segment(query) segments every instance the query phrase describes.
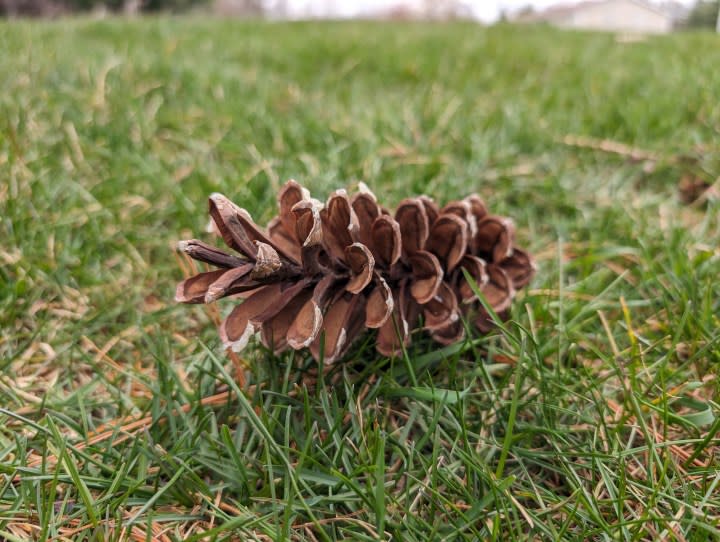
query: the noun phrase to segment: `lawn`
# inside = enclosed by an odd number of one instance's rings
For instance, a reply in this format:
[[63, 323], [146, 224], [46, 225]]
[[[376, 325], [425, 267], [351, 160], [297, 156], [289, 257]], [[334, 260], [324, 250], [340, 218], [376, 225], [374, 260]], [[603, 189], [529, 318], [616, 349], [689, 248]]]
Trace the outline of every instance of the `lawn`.
[[[680, 34], [630, 43], [605, 34], [563, 33], [540, 27], [356, 23], [256, 24], [185, 18], [125, 21], [0, 22], [0, 540], [31, 540], [717, 540], [720, 536], [720, 378], [720, 203], [716, 197], [720, 163], [720, 38], [711, 34]], [[307, 352], [275, 357], [256, 344], [233, 361], [222, 349], [215, 323], [233, 305], [179, 306], [172, 300], [185, 263], [175, 255], [176, 240], [197, 237], [209, 240], [206, 197], [217, 190], [239, 203], [263, 225], [275, 212], [276, 190], [293, 177], [324, 199], [335, 188], [366, 182], [389, 207], [410, 194], [428, 193], [441, 202], [477, 191], [496, 212], [515, 219], [519, 243], [534, 252], [540, 268], [531, 286], [517, 297], [510, 322], [488, 336], [443, 349], [420, 335], [401, 361], [375, 355], [370, 334], [341, 363], [322, 373]], [[678, 188], [689, 182], [716, 184], [690, 204]]]

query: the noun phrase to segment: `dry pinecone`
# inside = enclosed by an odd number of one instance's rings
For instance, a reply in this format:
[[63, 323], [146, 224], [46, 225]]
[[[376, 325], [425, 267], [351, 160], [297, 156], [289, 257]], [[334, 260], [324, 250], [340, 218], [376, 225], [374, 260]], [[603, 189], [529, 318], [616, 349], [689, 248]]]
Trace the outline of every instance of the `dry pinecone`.
[[[278, 198], [280, 213], [264, 230], [254, 223], [249, 214], [218, 193], [210, 196], [209, 209], [215, 226], [225, 243], [240, 256], [231, 255], [198, 240], [180, 241], [179, 249], [195, 259], [219, 268], [186, 279], [177, 286], [176, 300], [185, 303], [208, 303], [229, 295], [243, 300], [223, 322], [220, 332], [224, 344], [236, 351], [243, 349], [250, 337], [259, 331], [263, 343], [277, 352], [308, 347], [315, 358], [330, 363], [338, 359], [365, 328], [378, 328], [377, 350], [387, 356], [401, 352], [401, 344], [409, 344], [411, 331], [421, 324], [438, 343], [447, 344], [463, 339], [465, 331], [461, 315], [485, 333], [492, 327], [492, 321], [461, 272], [465, 268], [496, 313], [506, 319], [515, 292], [529, 282], [536, 268], [529, 254], [514, 246], [514, 228], [510, 219], [489, 215], [484, 202], [474, 195], [439, 208], [428, 196], [403, 199], [393, 217], [364, 185], [351, 199], [344, 190], [335, 191], [324, 206], [292, 179], [283, 187]], [[324, 334], [324, 353], [320, 350]]]

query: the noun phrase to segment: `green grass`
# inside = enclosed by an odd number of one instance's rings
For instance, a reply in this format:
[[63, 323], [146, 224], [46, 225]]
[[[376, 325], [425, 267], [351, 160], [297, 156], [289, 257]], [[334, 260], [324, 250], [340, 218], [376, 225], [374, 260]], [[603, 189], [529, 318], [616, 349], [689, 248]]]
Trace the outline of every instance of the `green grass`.
[[[720, 38], [710, 34], [681, 34], [622, 44], [611, 36], [503, 26], [344, 23], [258, 24], [170, 18], [132, 21], [11, 22], [0, 25], [0, 540], [248, 540], [717, 540], [720, 535], [718, 363], [720, 359], [720, 206], [717, 199], [686, 206], [677, 198], [677, 183], [686, 174], [714, 183], [720, 174]], [[246, 352], [247, 388], [241, 390], [218, 340], [212, 311], [173, 304], [174, 285], [182, 276], [173, 248], [176, 240], [204, 234], [207, 194], [219, 190], [244, 206], [262, 223], [273, 214], [276, 187], [292, 176], [321, 196], [362, 179], [390, 206], [408, 194], [426, 192], [441, 201], [478, 191], [496, 212], [515, 218], [521, 243], [536, 254], [541, 268], [529, 290], [517, 297], [511, 322], [492, 336], [444, 350], [419, 337], [403, 360], [389, 361], [374, 354], [371, 335], [354, 349], [349, 361], [322, 375], [306, 353], [275, 358], [257, 347]], [[653, 155], [647, 161], [564, 142], [569, 135], [624, 143]]]

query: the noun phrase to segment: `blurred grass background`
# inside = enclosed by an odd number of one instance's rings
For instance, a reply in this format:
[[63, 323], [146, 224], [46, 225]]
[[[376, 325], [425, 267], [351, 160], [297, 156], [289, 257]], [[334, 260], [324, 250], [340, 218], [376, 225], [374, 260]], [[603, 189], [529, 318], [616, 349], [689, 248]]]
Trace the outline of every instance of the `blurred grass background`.
[[[201, 539], [444, 539], [711, 540], [720, 535], [717, 462], [720, 263], [717, 181], [720, 170], [720, 41], [716, 35], [686, 33], [627, 42], [610, 35], [502, 25], [349, 22], [263, 23], [161, 17], [126, 21], [0, 22], [0, 416], [0, 537], [12, 539]], [[391, 207], [408, 194], [426, 193], [441, 201], [479, 192], [495, 212], [515, 218], [521, 244], [537, 254], [541, 271], [516, 304], [513, 324], [492, 337], [445, 351], [423, 340], [409, 353], [421, 385], [415, 387], [362, 344], [353, 355], [363, 363], [336, 369], [329, 389], [304, 355], [274, 359], [258, 348], [246, 354], [251, 374], [246, 396], [237, 393], [210, 311], [173, 304], [174, 285], [183, 275], [173, 252], [176, 240], [200, 236], [207, 224], [206, 196], [220, 190], [264, 222], [274, 214], [276, 189], [291, 176], [319, 196], [363, 180]], [[712, 188], [687, 206], [677, 195], [682, 177]]]

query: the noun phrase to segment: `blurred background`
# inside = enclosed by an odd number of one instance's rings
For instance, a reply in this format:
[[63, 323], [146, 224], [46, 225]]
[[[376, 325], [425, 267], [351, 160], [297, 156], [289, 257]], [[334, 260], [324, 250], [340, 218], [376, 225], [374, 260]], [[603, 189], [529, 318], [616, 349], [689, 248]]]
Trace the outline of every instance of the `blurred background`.
[[720, 30], [720, 2], [716, 0], [625, 0], [565, 2], [554, 0], [0, 0], [0, 14], [7, 16], [34, 16], [53, 17], [79, 12], [89, 12], [99, 17], [112, 13], [132, 14], [161, 11], [180, 12], [194, 11], [241, 17], [265, 17], [275, 19], [340, 18], [358, 18], [404, 20], [448, 20], [467, 19], [490, 23], [500, 21], [541, 22], [563, 27], [616, 31], [630, 31], [662, 33], [682, 28], [708, 27]]

